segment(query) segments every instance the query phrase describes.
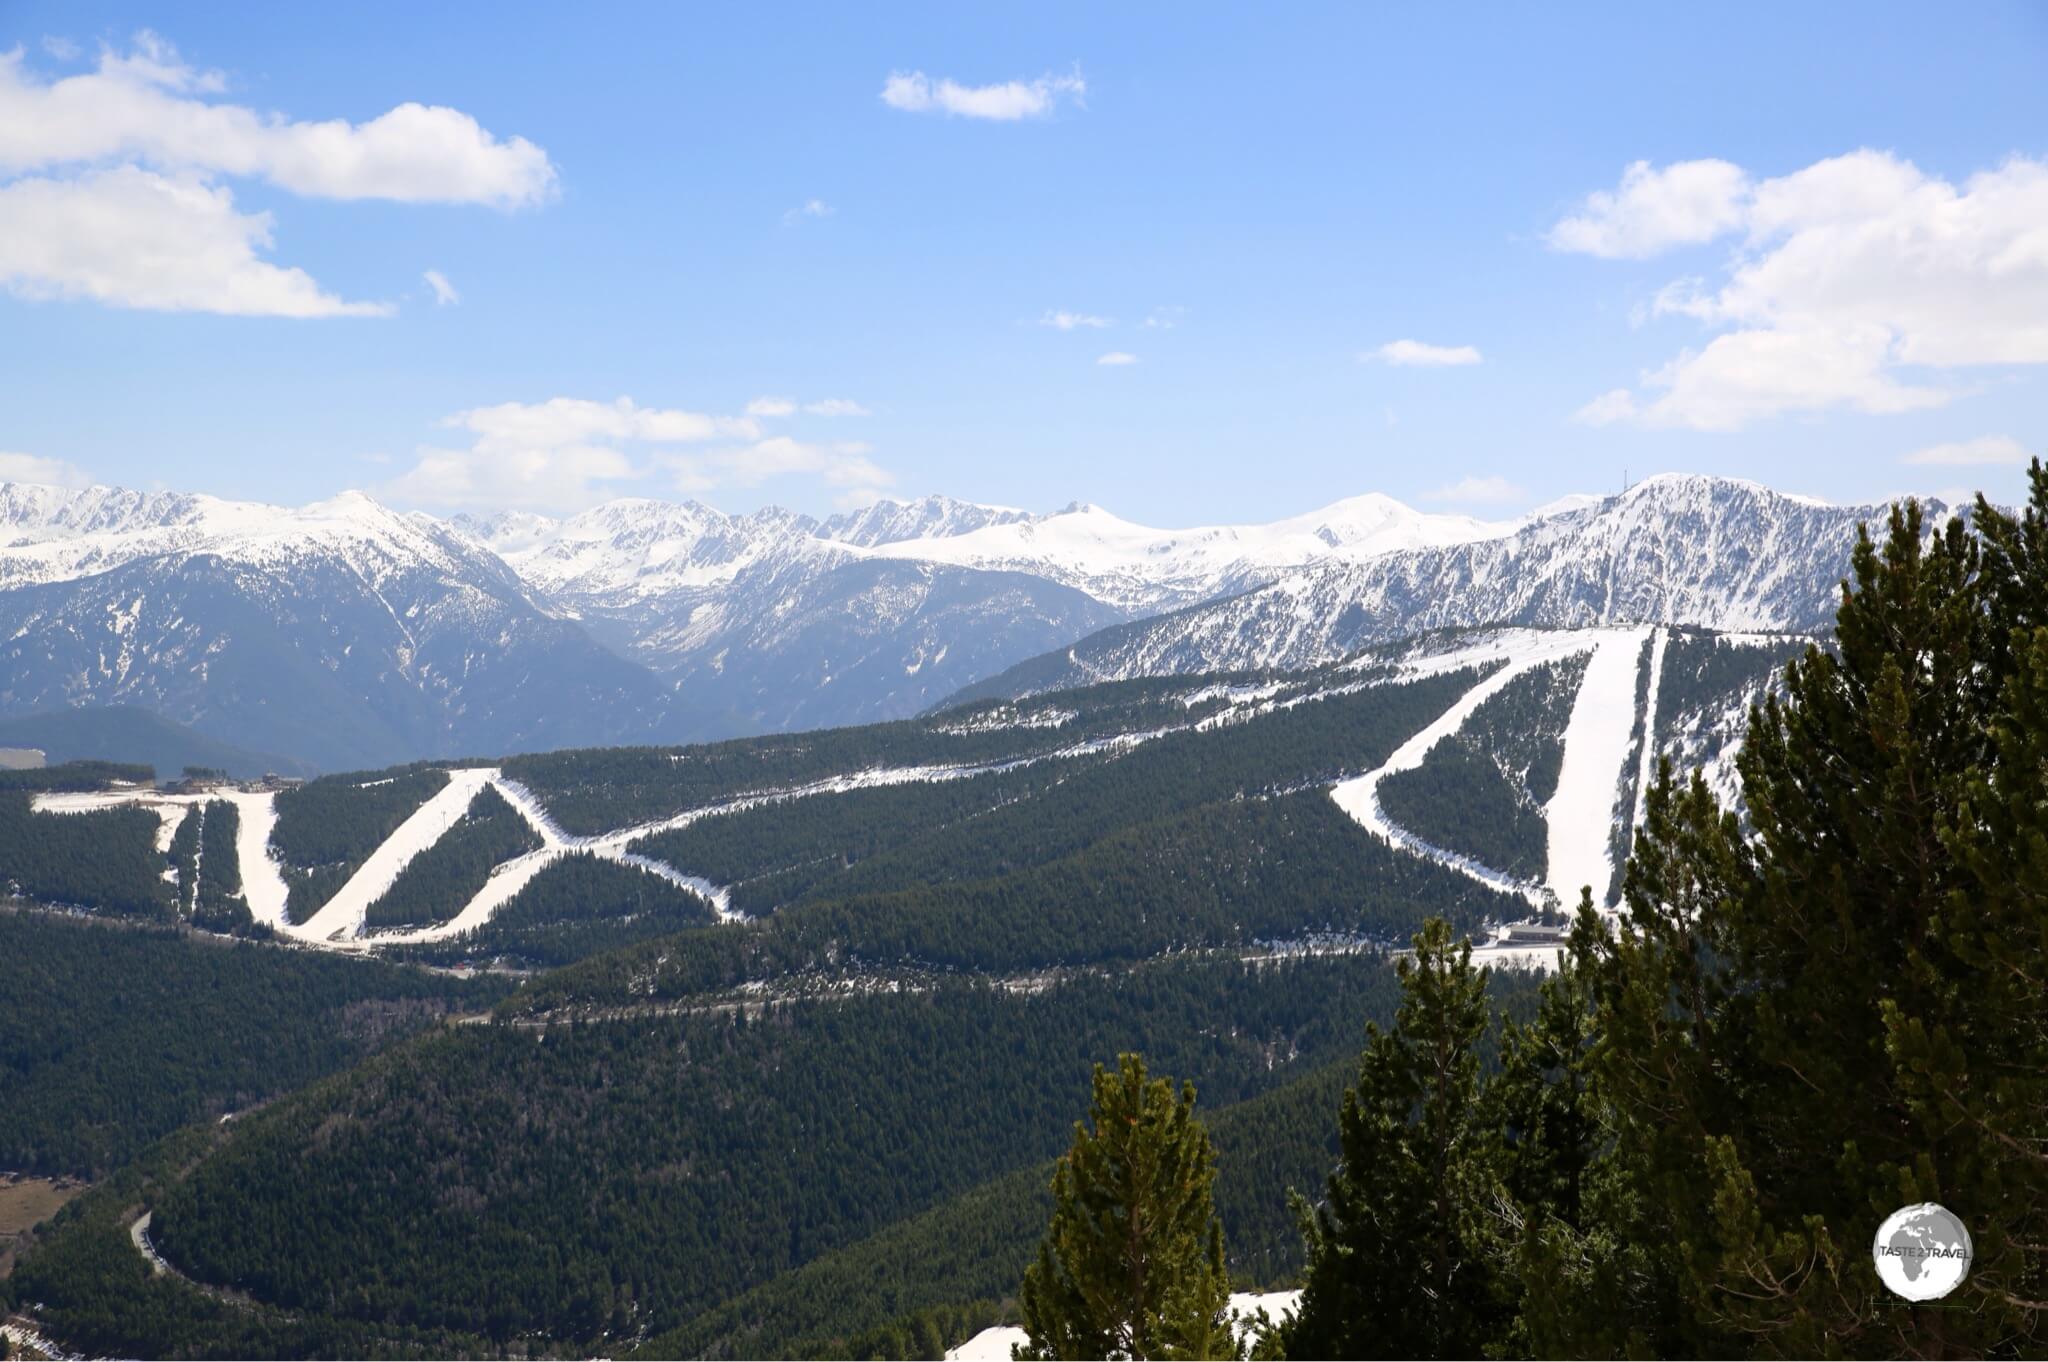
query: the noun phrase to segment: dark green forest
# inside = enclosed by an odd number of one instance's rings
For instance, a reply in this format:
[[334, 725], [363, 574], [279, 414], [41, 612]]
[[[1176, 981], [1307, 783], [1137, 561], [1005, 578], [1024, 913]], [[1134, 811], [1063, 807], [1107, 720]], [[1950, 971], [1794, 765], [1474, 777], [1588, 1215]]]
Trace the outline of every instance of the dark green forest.
[[199, 882], [191, 914], [193, 924], [207, 930], [242, 935], [268, 935], [269, 928], [258, 929], [243, 896], [239, 852], [236, 842], [240, 821], [239, 807], [226, 799], [214, 799], [204, 803], [200, 834]]
[[[919, 1357], [920, 1327], [929, 1313], [980, 1302], [984, 1311], [998, 1313], [1015, 1291], [1051, 1207], [1049, 1162], [1019, 1169], [766, 1282], [648, 1343], [638, 1354], [647, 1357]], [[1318, 1067], [1256, 1097], [1223, 1107], [1201, 1099], [1219, 1154], [1218, 1204], [1227, 1230], [1228, 1260], [1236, 1278], [1247, 1287], [1289, 1282], [1303, 1262], [1300, 1229], [1275, 1187], [1317, 1187], [1335, 1159], [1335, 1132], [1329, 1117], [1354, 1066], [1348, 1057]], [[1499, 980], [1496, 992], [1505, 1010], [1521, 1013], [1533, 999], [1527, 980], [1510, 977]], [[940, 1332], [951, 1347], [994, 1320]]]
[[1241, 946], [1316, 933], [1363, 935], [1397, 943], [1432, 912], [1474, 927], [1491, 918], [1520, 918], [1527, 906], [1457, 873], [1394, 849], [1350, 820], [1320, 788], [1266, 799], [1220, 802], [1114, 833], [1069, 856], [1012, 875], [791, 906], [756, 922], [680, 934], [571, 966], [522, 991], [518, 1004], [532, 1010], [591, 1001], [684, 997], [760, 980], [855, 968], [915, 967], [1004, 973], [1056, 966], [1132, 961], [1189, 948]]
[[862, 998], [577, 1025], [466, 1027], [428, 1037], [243, 1120], [226, 1144], [158, 1203], [156, 1239], [165, 1254], [202, 1279], [249, 1289], [266, 1302], [511, 1337], [537, 1327], [566, 1342], [672, 1327], [734, 1294], [1056, 1150], [1093, 1058], [1138, 1044], [1171, 1060], [1220, 1105], [1250, 1098], [1355, 1048], [1359, 1021], [1392, 1005], [1393, 972], [1376, 957], [1332, 957], [1253, 967], [1233, 961], [1163, 963], [1023, 993], [966, 981]]
[[485, 1009], [507, 990], [499, 980], [465, 981], [396, 966], [209, 938], [176, 930], [74, 921], [29, 909], [0, 909], [0, 1168], [51, 1174], [103, 1175], [183, 1123], [248, 1108], [347, 1065], [451, 1011]]
[[644, 869], [577, 850], [551, 861], [479, 928], [446, 941], [394, 949], [392, 956], [446, 964], [478, 958], [510, 958], [541, 967], [559, 966], [645, 940], [712, 924], [716, 916], [706, 900]]
[[75, 813], [33, 813], [28, 791], [0, 789], [0, 882], [26, 898], [128, 915], [169, 919], [176, 911], [176, 890], [162, 877], [167, 863], [155, 844], [159, 821], [154, 811], [134, 806]]

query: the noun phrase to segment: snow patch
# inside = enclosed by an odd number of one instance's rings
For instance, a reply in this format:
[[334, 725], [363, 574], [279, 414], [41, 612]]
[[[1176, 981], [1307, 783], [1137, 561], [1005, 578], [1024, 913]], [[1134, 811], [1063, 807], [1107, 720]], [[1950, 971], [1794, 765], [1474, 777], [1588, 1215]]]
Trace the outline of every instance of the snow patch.
[[[1025, 1330], [1015, 1326], [997, 1326], [984, 1330], [944, 1354], [948, 1362], [1009, 1362], [1012, 1347], [1029, 1342]], [[1301, 1290], [1264, 1293], [1232, 1293], [1228, 1301], [1233, 1324], [1241, 1336], [1262, 1309], [1274, 1325], [1298, 1312]]]

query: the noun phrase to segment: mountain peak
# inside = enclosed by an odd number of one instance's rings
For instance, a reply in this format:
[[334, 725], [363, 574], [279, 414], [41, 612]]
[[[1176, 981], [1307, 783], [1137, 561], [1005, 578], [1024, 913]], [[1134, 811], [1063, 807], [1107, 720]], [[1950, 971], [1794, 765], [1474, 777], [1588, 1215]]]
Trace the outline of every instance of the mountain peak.
[[1025, 511], [964, 501], [940, 494], [932, 494], [908, 501], [885, 498], [859, 510], [831, 517], [818, 528], [820, 538], [867, 548], [915, 540], [952, 538], [991, 525], [1014, 523], [1029, 518]]

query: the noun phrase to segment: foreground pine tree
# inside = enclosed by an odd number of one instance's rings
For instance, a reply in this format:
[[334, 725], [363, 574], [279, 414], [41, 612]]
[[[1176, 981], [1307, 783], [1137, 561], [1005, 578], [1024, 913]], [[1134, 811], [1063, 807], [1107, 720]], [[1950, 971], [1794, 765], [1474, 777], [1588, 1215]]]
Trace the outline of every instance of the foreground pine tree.
[[1148, 1078], [1141, 1057], [1125, 1053], [1115, 1074], [1095, 1066], [1090, 1117], [1094, 1129], [1077, 1123], [1072, 1148], [1055, 1169], [1053, 1218], [1035, 1263], [1027, 1268], [1020, 1297], [1028, 1343], [1014, 1351], [1019, 1358], [1217, 1358], [1237, 1355], [1228, 1317], [1229, 1282], [1224, 1265], [1222, 1229], [1213, 1207], [1214, 1152], [1205, 1128], [1193, 1115], [1195, 1092], [1190, 1083], [1176, 1097], [1168, 1081]]
[[1390, 1032], [1370, 1026], [1357, 1087], [1346, 1094], [1340, 1116], [1342, 1164], [1329, 1180], [1326, 1201], [1305, 1218], [1309, 1259], [1299, 1313], [1280, 1336], [1287, 1356], [1305, 1358], [1478, 1356], [1504, 1324], [1490, 1241], [1498, 1231], [1488, 1212], [1498, 1197], [1501, 1148], [1481, 1103], [1479, 1043], [1489, 1024], [1485, 971], [1472, 968], [1470, 942], [1453, 943], [1449, 925], [1433, 918], [1414, 939], [1414, 956], [1399, 963], [1405, 996]]
[[[2048, 474], [2036, 463], [2027, 511], [2011, 517], [1979, 500], [1971, 517], [1931, 529], [1911, 502], [1894, 509], [1884, 540], [1860, 539], [1830, 648], [1813, 647], [1787, 671], [1783, 693], [1753, 710], [1741, 759], [1744, 805], [1727, 807], [1697, 774], [1682, 782], [1662, 763], [1624, 877], [1625, 914], [1611, 930], [1584, 900], [1565, 960], [1529, 1024], [1504, 1026], [1500, 1069], [1482, 1083], [1476, 1047], [1487, 1026], [1483, 979], [1439, 922], [1420, 935], [1394, 1030], [1374, 1033], [1340, 1118], [1343, 1162], [1311, 1224], [1302, 1316], [1283, 1336], [1289, 1356], [2048, 1356]], [[1893, 1209], [1938, 1200], [1969, 1226], [1976, 1254], [1965, 1282], [1941, 1301], [1911, 1305], [1885, 1289], [1871, 1264], [1871, 1237]]]
[[[1580, 1239], [1647, 1246], [1649, 1261], [1604, 1308], [1614, 1314], [1662, 1317], [1654, 1346], [1669, 1350], [1787, 1355], [2029, 1355], [2048, 1345], [2048, 1043], [2048, 825], [2048, 480], [2036, 465], [2031, 507], [2014, 519], [1979, 501], [1970, 527], [1957, 520], [1930, 534], [1913, 504], [1894, 509], [1885, 543], [1861, 542], [1831, 651], [1815, 648], [1788, 670], [1785, 696], [1754, 711], [1741, 760], [1747, 819], [1723, 807], [1701, 781], [1658, 780], [1626, 879], [1627, 920], [1594, 964], [1599, 1034], [1589, 1065], [1609, 1141], [1601, 1174], [1622, 1191]], [[1899, 1205], [1938, 1199], [1972, 1227], [1978, 1257], [1966, 1282], [1942, 1302], [1914, 1305], [1892, 1296], [1877, 1279], [1868, 1248], [1877, 1224]]]

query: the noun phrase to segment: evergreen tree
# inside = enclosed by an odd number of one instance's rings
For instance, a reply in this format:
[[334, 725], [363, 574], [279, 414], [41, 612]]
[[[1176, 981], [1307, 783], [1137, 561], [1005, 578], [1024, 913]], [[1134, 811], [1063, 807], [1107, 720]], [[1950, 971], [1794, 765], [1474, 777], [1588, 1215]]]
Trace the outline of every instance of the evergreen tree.
[[1282, 1334], [1288, 1357], [1409, 1357], [1478, 1356], [1506, 1324], [1496, 1269], [1498, 1227], [1488, 1210], [1500, 1202], [1500, 1144], [1482, 1109], [1478, 1045], [1488, 1026], [1487, 971], [1472, 968], [1470, 941], [1454, 942], [1448, 924], [1433, 918], [1414, 939], [1414, 956], [1399, 966], [1405, 995], [1390, 1032], [1370, 1025], [1357, 1087], [1346, 1093], [1340, 1114], [1342, 1164], [1329, 1180], [1326, 1201], [1303, 1218], [1309, 1258], [1300, 1312]]
[[[2016, 520], [1979, 501], [1972, 527], [1957, 519], [1930, 534], [1915, 503], [1894, 508], [1883, 546], [1861, 537], [1831, 651], [1815, 647], [1787, 668], [1786, 694], [1753, 711], [1741, 760], [1748, 822], [1723, 807], [1697, 774], [1682, 787], [1662, 769], [1624, 882], [1628, 916], [1595, 965], [1598, 1029], [1591, 1079], [1612, 1142], [1599, 1177], [1616, 1193], [1581, 1237], [1641, 1245], [1641, 1271], [1625, 1275], [1610, 1312], [1660, 1320], [1652, 1346], [1671, 1351], [1935, 1356], [2039, 1349], [2048, 1327], [2042, 1246], [2048, 1236], [2043, 1027], [2043, 762], [2048, 746], [2048, 646], [2035, 631], [2048, 617], [2048, 482], [2036, 465], [2031, 508]], [[1909, 1305], [1882, 1288], [1865, 1247], [1885, 1214], [1915, 1200], [1941, 1200], [1984, 1236], [1965, 1285], [1939, 1304]]]
[[1058, 1162], [1053, 1180], [1054, 1214], [1036, 1262], [1026, 1269], [1020, 1302], [1029, 1343], [1014, 1350], [1019, 1358], [1211, 1358], [1237, 1355], [1228, 1315], [1229, 1282], [1224, 1265], [1222, 1229], [1213, 1207], [1214, 1152], [1204, 1126], [1194, 1118], [1194, 1085], [1184, 1085], [1177, 1099], [1168, 1080], [1148, 1078], [1142, 1057], [1124, 1053], [1114, 1075], [1098, 1064], [1093, 1077], [1092, 1130], [1077, 1122], [1071, 1151]]

